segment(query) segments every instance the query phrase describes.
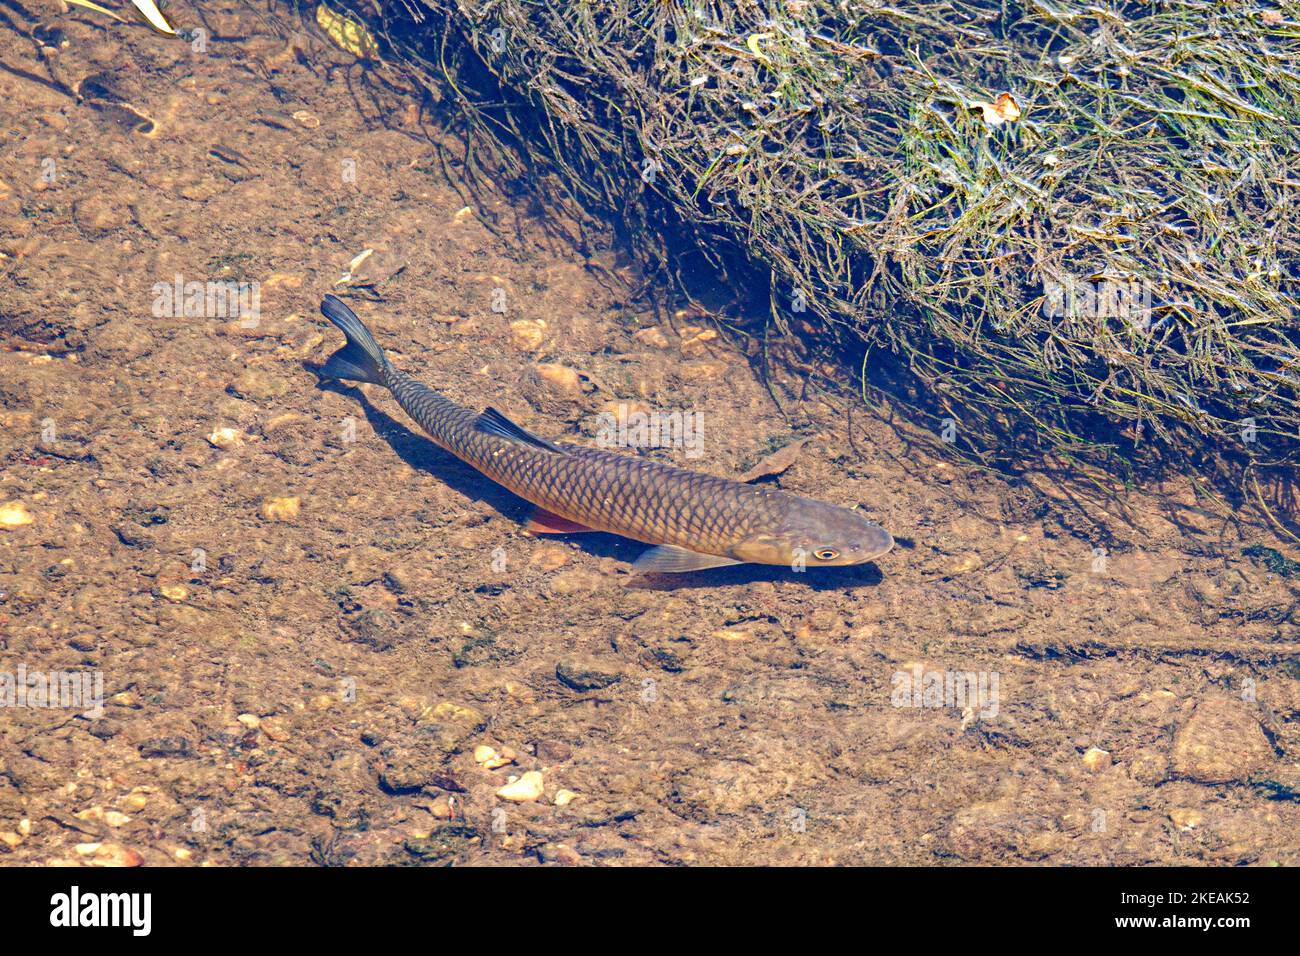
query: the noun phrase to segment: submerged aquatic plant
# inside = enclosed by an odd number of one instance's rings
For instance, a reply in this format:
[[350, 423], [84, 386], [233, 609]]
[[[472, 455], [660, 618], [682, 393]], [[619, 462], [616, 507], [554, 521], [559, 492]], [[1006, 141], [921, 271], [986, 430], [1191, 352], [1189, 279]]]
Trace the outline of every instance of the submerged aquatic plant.
[[[1178, 0], [1095, 3], [1070, 0], [869, 0], [849, 4], [824, 0], [609, 0], [405, 0], [376, 7], [359, 0], [344, 5], [375, 23], [384, 43], [446, 96], [469, 108], [478, 128], [521, 148], [518, 176], [549, 172], [581, 204], [616, 211], [644, 238], [669, 214], [704, 238], [707, 250], [729, 242], [770, 275], [772, 308], [766, 332], [828, 333], [832, 340], [888, 349], [925, 383], [942, 413], [960, 422], [965, 449], [989, 461], [1025, 444], [1078, 453], [1148, 444], [1192, 453], [1211, 463], [1290, 464], [1300, 447], [1300, 328], [1293, 302], [1300, 266], [1300, 170], [1292, 170], [1300, 145], [1300, 9], [1292, 1], [1262, 5]], [[490, 100], [476, 80], [485, 68], [497, 82]]]

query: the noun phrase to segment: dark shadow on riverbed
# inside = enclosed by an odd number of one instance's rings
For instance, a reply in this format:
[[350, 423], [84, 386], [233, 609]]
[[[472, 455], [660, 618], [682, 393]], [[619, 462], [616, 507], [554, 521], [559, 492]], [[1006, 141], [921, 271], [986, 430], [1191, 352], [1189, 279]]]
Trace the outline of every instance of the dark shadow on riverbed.
[[787, 566], [745, 564], [682, 574], [637, 574], [627, 585], [632, 588], [661, 591], [782, 581], [796, 581], [815, 591], [840, 591], [867, 586], [878, 586], [883, 579], [883, 574], [875, 564], [868, 564], [845, 567], [811, 567], [797, 573]]

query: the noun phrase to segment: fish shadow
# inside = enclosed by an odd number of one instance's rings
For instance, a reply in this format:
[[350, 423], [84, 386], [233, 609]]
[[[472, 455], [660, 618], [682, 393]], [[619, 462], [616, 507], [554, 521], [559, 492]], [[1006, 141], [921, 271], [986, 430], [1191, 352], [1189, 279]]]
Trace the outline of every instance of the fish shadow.
[[[360, 389], [332, 379], [318, 379], [317, 388], [357, 401], [374, 432], [410, 467], [426, 471], [466, 498], [484, 503], [522, 528], [534, 506], [421, 435], [376, 407]], [[877, 565], [867, 564], [834, 568], [810, 567], [798, 573], [785, 566], [745, 564], [675, 574], [632, 572], [626, 586], [639, 590], [662, 591], [752, 584], [761, 582], [796, 581], [815, 591], [838, 591], [881, 584], [883, 577]], [[650, 546], [602, 531], [569, 535], [547, 535], [543, 537], [572, 539], [582, 551], [597, 557], [609, 557], [630, 564]], [[320, 367], [304, 363], [314, 373]]]
[[743, 564], [683, 573], [640, 573], [627, 586], [638, 590], [669, 591], [697, 588], [744, 585], [765, 582], [795, 582], [815, 591], [843, 591], [856, 588], [878, 586], [883, 580], [883, 574], [875, 564], [868, 564], [839, 567], [811, 567], [798, 572], [784, 565]]

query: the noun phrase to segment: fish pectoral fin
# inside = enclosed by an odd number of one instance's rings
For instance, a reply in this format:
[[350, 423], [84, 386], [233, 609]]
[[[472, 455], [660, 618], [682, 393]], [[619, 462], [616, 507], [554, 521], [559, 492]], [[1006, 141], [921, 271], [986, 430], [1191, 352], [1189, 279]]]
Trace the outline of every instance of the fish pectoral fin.
[[650, 548], [641, 555], [634, 564], [634, 569], [641, 572], [660, 573], [678, 573], [743, 563], [731, 558], [698, 552], [670, 544], [665, 544]]
[[476, 430], [512, 441], [557, 453], [565, 453], [564, 449], [544, 439], [530, 433], [510, 420], [505, 415], [493, 408], [489, 407], [479, 415], [475, 423]]
[[592, 532], [597, 530], [570, 520], [537, 506], [529, 516], [524, 525], [526, 529], [534, 533], [561, 534]]

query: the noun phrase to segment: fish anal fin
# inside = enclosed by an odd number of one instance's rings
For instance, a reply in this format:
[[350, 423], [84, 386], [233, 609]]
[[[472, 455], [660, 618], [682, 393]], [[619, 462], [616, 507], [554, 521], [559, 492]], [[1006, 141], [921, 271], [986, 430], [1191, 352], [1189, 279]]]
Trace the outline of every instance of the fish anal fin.
[[738, 564], [743, 563], [732, 558], [698, 552], [670, 544], [665, 544], [650, 548], [639, 557], [634, 564], [634, 570], [649, 573], [679, 573]]
[[475, 426], [478, 431], [519, 443], [528, 445], [549, 451], [564, 454], [564, 449], [538, 436], [532, 434], [513, 422], [495, 408], [488, 408], [476, 419]]
[[539, 507], [534, 509], [523, 526], [530, 532], [548, 534], [568, 534], [590, 532], [597, 530], [570, 520]]

